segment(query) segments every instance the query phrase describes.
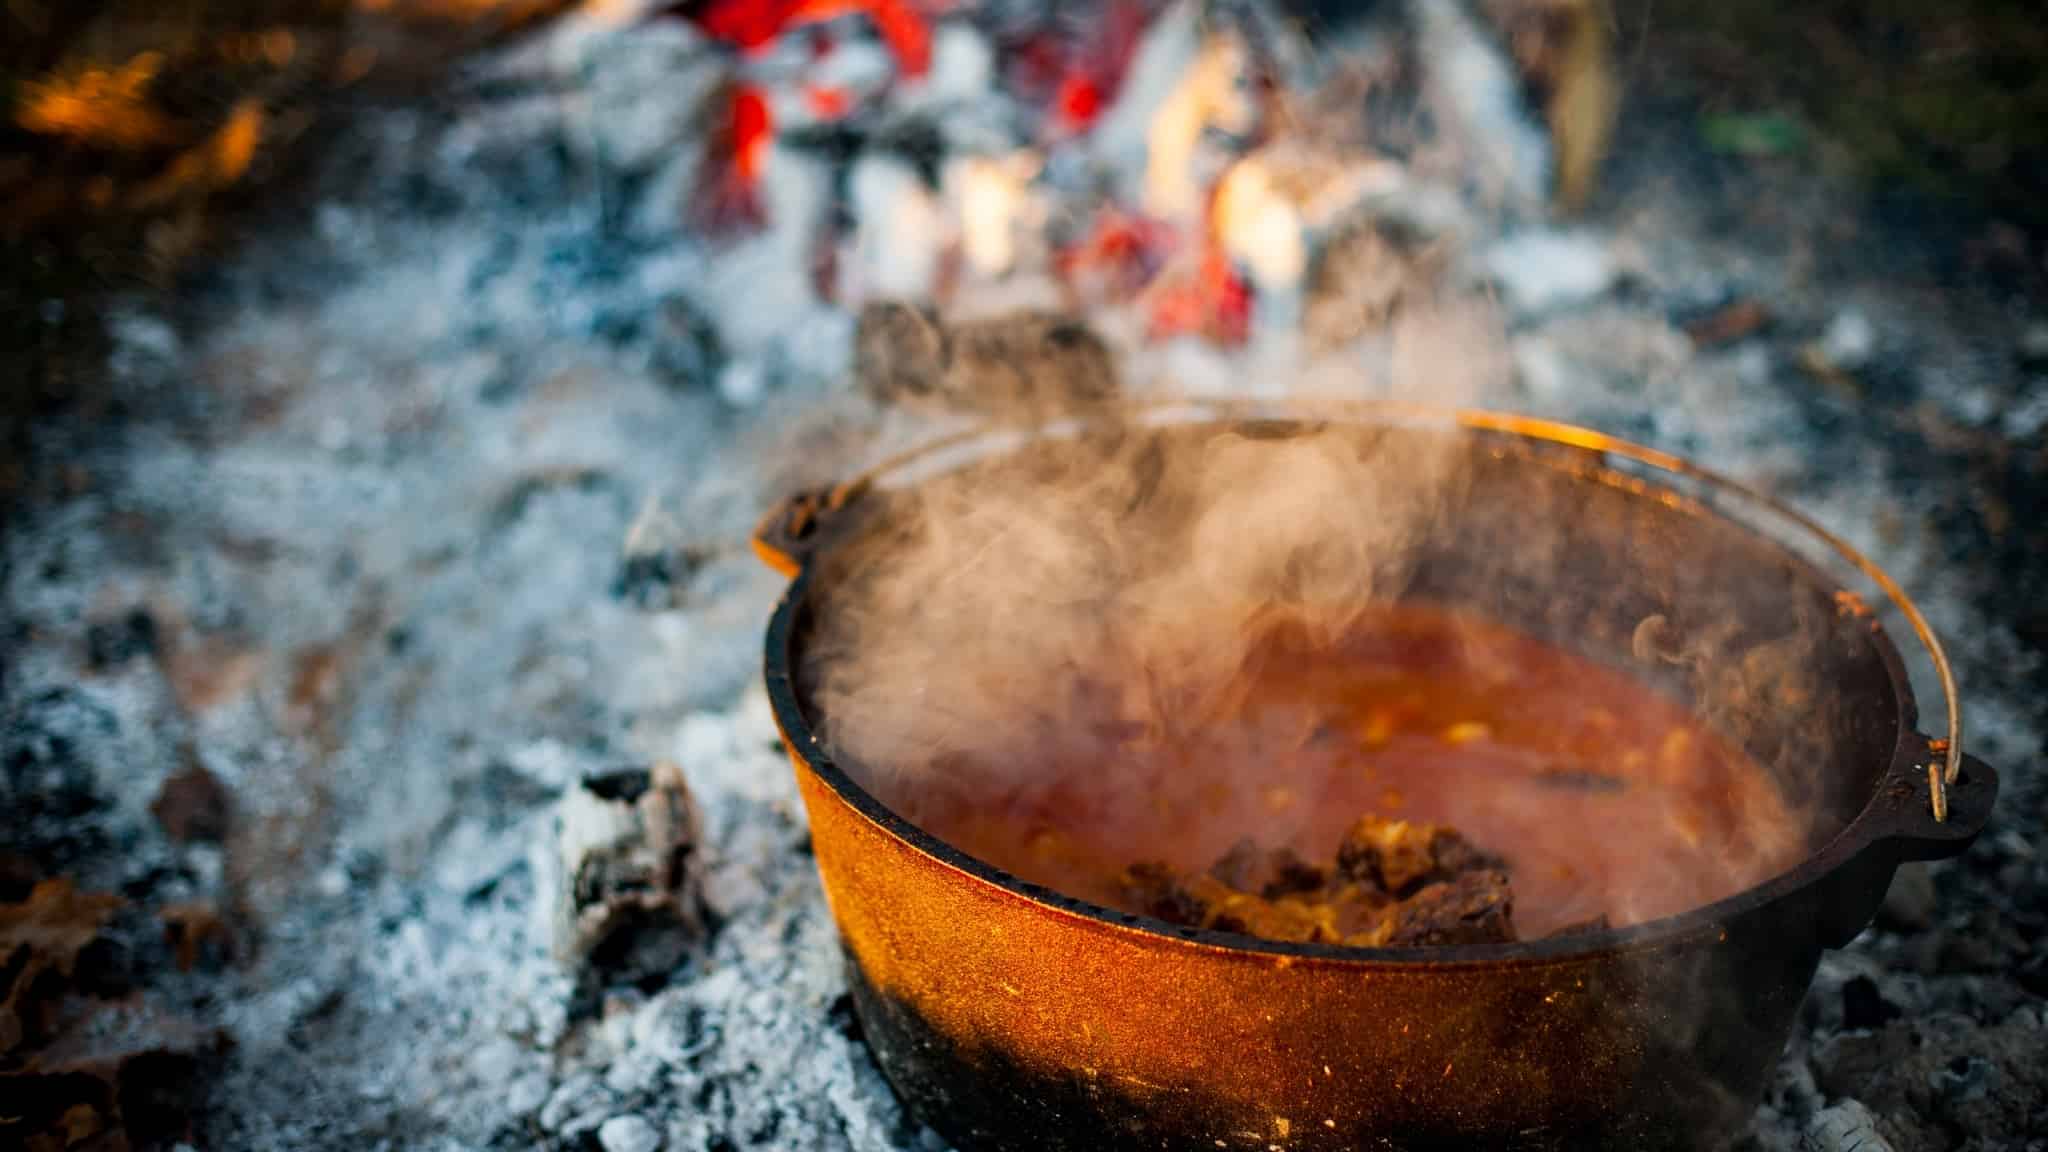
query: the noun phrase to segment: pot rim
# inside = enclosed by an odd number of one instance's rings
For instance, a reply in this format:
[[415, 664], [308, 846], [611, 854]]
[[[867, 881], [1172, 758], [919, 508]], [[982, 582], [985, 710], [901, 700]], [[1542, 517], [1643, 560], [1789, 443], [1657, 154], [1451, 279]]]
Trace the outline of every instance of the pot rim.
[[[1128, 931], [1160, 943], [1281, 959], [1389, 969], [1548, 964], [1594, 955], [1655, 949], [1725, 934], [1726, 924], [1817, 883], [1879, 844], [1900, 836], [1898, 807], [1885, 786], [1900, 764], [1945, 751], [1947, 770], [1937, 761], [1926, 766], [1935, 810], [1945, 814], [1944, 782], [1956, 781], [1963, 761], [1961, 703], [1944, 649], [1916, 605], [1892, 578], [1845, 540], [1781, 501], [1672, 455], [1583, 427], [1502, 412], [1434, 407], [1391, 402], [1296, 397], [1285, 401], [1185, 400], [1144, 407], [1139, 417], [1152, 426], [1207, 422], [1447, 424], [1457, 429], [1584, 450], [1609, 474], [1601, 482], [1644, 478], [1612, 467], [1616, 458], [1698, 484], [1704, 493], [1735, 498], [1780, 519], [1864, 574], [1906, 618], [1936, 669], [1948, 709], [1945, 750], [1918, 733], [1916, 696], [1889, 633], [1873, 618], [1874, 639], [1897, 704], [1893, 759], [1876, 777], [1864, 807], [1836, 835], [1789, 870], [1709, 904], [1642, 923], [1564, 937], [1418, 950], [1277, 941], [1210, 929], [1180, 927], [1155, 918], [1119, 911], [1027, 881], [954, 846], [891, 809], [860, 784], [825, 746], [803, 711], [792, 671], [795, 621], [812, 582], [808, 553], [786, 554], [757, 537], [764, 554], [792, 576], [770, 620], [765, 644], [766, 685], [774, 720], [799, 763], [877, 828], [964, 877], [1102, 929]], [[986, 439], [997, 452], [1025, 442], [1017, 433], [976, 429], [950, 435], [884, 461], [838, 489], [833, 509], [893, 473], [907, 474], [909, 483], [952, 467], [956, 450]], [[1792, 547], [1709, 500], [1662, 485], [1665, 492], [1694, 514], [1717, 517], [1771, 541], [1833, 588], [1842, 586]], [[1072, 435], [1077, 424], [1041, 428], [1040, 435]], [[1976, 829], [1967, 827], [1941, 839], [1964, 845]]]

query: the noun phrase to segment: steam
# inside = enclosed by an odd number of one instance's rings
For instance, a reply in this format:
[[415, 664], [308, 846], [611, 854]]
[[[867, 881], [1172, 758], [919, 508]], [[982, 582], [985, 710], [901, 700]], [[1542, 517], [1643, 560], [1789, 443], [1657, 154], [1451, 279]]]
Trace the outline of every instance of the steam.
[[[1474, 458], [1457, 435], [1381, 434], [1345, 422], [1286, 433], [1222, 424], [1163, 428], [1120, 423], [1097, 405], [1079, 435], [1025, 440], [1024, 449], [887, 493], [885, 516], [824, 556], [821, 610], [803, 650], [802, 678], [827, 743], [885, 803], [971, 852], [1000, 855], [1036, 827], [1050, 827], [1051, 875], [1107, 877], [1133, 860], [1111, 858], [1119, 845], [1201, 869], [1245, 835], [1267, 847], [1314, 845], [1329, 832], [1316, 772], [1330, 764], [1328, 716], [1247, 703], [1277, 657], [1330, 651], [1410, 595], [1424, 555], [1456, 534], [1485, 536], [1465, 565], [1482, 594], [1462, 601], [1575, 648], [1568, 616], [1590, 604], [1641, 603], [1641, 613], [1595, 645], [1642, 677], [1695, 699], [1698, 723], [1801, 780], [1839, 729], [1818, 676], [1825, 623], [1797, 609], [1701, 586], [1683, 568], [1651, 562], [1645, 587], [1588, 587], [1560, 525], [1581, 519], [1571, 489], [1550, 489], [1515, 507], [1478, 507], [1467, 499]], [[1617, 775], [1672, 785], [1630, 812], [1656, 826], [1607, 828], [1586, 853], [1621, 881], [1579, 917], [1605, 911], [1621, 924], [1673, 913], [1750, 885], [1795, 861], [1810, 839], [1818, 794], [1732, 786], [1709, 796], [1681, 781], [1694, 763], [1677, 740], [1670, 764], [1619, 768]], [[1383, 394], [1455, 405], [1492, 395], [1506, 369], [1493, 319], [1468, 303], [1405, 311], [1394, 326]], [[1462, 673], [1483, 679], [1510, 665], [1490, 624], [1458, 639]], [[1675, 828], [1699, 850], [1682, 865], [1655, 858]], [[1507, 802], [1455, 786], [1452, 790], [1499, 816]], [[1043, 395], [1008, 423], [1040, 426]], [[1812, 726], [1784, 725], [1787, 708], [1815, 714]], [[1720, 827], [1698, 828], [1703, 806], [1720, 811]], [[1678, 542], [1643, 540], [1620, 548], [1650, 552]], [[1758, 734], [1792, 732], [1775, 746]]]
[[[1455, 484], [1450, 455], [1408, 445], [1373, 445], [1331, 430], [1281, 441], [1224, 431], [1180, 441], [1130, 434], [1087, 445], [1022, 477], [999, 474], [983, 483], [937, 481], [922, 490], [906, 536], [889, 540], [886, 557], [852, 571], [811, 650], [828, 739], [870, 765], [946, 765], [955, 773], [1005, 774], [1018, 751], [1080, 752], [1100, 745], [1100, 730], [1162, 737], [1175, 727], [1226, 714], [1274, 620], [1284, 616], [1314, 638], [1338, 639], [1368, 607], [1401, 594], [1406, 558]], [[1033, 783], [1022, 773], [995, 789], [1004, 794]], [[1098, 731], [1080, 731], [1077, 717], [1093, 717]]]
[[[1252, 732], [1235, 713], [1277, 628], [1321, 644], [1350, 634], [1363, 614], [1404, 595], [1414, 554], [1459, 497], [1463, 456], [1449, 443], [1407, 437], [1363, 438], [1350, 426], [1278, 438], [1225, 429], [1150, 430], [1118, 426], [1096, 406], [1085, 412], [1092, 431], [1057, 450], [945, 475], [898, 494], [888, 529], [854, 547], [831, 579], [830, 606], [805, 651], [805, 673], [829, 745], [882, 778], [863, 781], [915, 821], [994, 806], [1025, 813], [1055, 806], [1096, 821], [1092, 840], [1155, 839], [1170, 797], [1186, 797], [1190, 782], [1145, 778], [1166, 770], [1157, 756], [1136, 755], [1075, 781], [1048, 770], [1051, 765], [1100, 764], [1107, 748], [1155, 753], [1200, 733], [1223, 763], [1285, 753], [1313, 737], [1315, 718], [1266, 716]], [[1506, 383], [1498, 318], [1470, 303], [1398, 315], [1378, 378], [1351, 385], [1387, 397], [1474, 404]], [[1273, 809], [1274, 781], [1232, 780], [1194, 765], [1185, 771], [1208, 782], [1203, 811], [1166, 813], [1214, 829], [1256, 825], [1276, 845], [1297, 832], [1305, 813]], [[1036, 393], [1025, 410], [993, 420], [1035, 426], [1047, 417]], [[976, 388], [980, 405], [1006, 390]]]

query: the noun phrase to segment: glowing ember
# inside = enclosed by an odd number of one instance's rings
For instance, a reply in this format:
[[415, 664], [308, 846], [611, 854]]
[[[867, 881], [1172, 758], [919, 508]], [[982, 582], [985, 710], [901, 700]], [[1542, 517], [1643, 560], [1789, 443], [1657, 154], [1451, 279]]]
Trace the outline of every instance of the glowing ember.
[[161, 53], [145, 52], [117, 69], [87, 69], [74, 75], [35, 81], [26, 85], [16, 121], [28, 131], [45, 135], [70, 137], [83, 142], [121, 148], [137, 148], [160, 144], [176, 137], [176, 126], [148, 102], [149, 90], [164, 62]]

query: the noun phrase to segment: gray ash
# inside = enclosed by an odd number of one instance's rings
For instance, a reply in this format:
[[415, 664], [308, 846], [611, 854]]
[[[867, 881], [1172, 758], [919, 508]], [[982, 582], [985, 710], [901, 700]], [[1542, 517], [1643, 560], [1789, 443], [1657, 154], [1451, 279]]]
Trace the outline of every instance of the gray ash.
[[[193, 1142], [209, 1149], [439, 1147], [586, 1149], [659, 1136], [668, 1150], [887, 1152], [925, 1147], [846, 1021], [838, 945], [808, 853], [801, 810], [758, 686], [760, 632], [780, 582], [726, 557], [621, 559], [638, 508], [670, 507], [691, 541], [738, 542], [794, 473], [819, 482], [905, 439], [847, 386], [855, 316], [816, 297], [802, 215], [830, 197], [827, 173], [777, 152], [769, 200], [787, 227], [715, 252], [681, 226], [697, 158], [689, 122], [716, 60], [677, 26], [607, 29], [573, 21], [469, 58], [404, 102], [363, 98], [308, 136], [317, 160], [214, 243], [196, 287], [169, 300], [125, 281], [100, 338], [42, 276], [7, 323], [30, 326], [50, 387], [93, 407], [36, 406], [32, 452], [10, 437], [0, 543], [0, 901], [19, 904], [51, 876], [130, 901], [124, 978], [193, 1031], [159, 1030], [157, 1047], [213, 1060]], [[2041, 780], [2048, 590], [2039, 438], [2048, 401], [2036, 339], [2044, 305], [1933, 277], [1925, 238], [1889, 229], [1816, 165], [1750, 164], [1702, 152], [1696, 117], [1647, 102], [1632, 110], [1594, 212], [1567, 227], [1497, 220], [1418, 164], [1399, 206], [1483, 261], [1505, 307], [1507, 380], [1478, 400], [1638, 437], [1789, 497], [1902, 577], [1951, 643], [1970, 703], [1970, 750], [2006, 770], [2001, 812], [1966, 858], [1903, 881], [1879, 926], [1826, 960], [1747, 1147], [1959, 1149], [2022, 1147], [2048, 1129], [2042, 960], [2048, 953], [2048, 797]], [[705, 932], [656, 991], [622, 979], [590, 993], [550, 955], [544, 861], [557, 802], [593, 771], [675, 761], [701, 809]], [[1319, 276], [1372, 271], [1318, 326], [1353, 341], [1307, 359], [1264, 325], [1234, 350], [1188, 338], [1145, 344], [1146, 317], [1127, 303], [1090, 310], [1125, 391], [1272, 392], [1383, 380], [1401, 342], [1371, 322], [1465, 283], [1398, 243], [1318, 264]], [[231, 800], [232, 818], [174, 839], [149, 810], [192, 752]], [[1805, 355], [1851, 306], [1884, 336], [1861, 367], [1837, 372]], [[1698, 303], [1756, 299], [1771, 323], [1697, 344], [1674, 319]], [[1084, 237], [1100, 189], [1053, 156], [1048, 221]], [[218, 955], [200, 908], [225, 918], [237, 947]], [[809, 419], [830, 433], [784, 450], [790, 425]], [[1297, 890], [1280, 868], [1259, 892]]]

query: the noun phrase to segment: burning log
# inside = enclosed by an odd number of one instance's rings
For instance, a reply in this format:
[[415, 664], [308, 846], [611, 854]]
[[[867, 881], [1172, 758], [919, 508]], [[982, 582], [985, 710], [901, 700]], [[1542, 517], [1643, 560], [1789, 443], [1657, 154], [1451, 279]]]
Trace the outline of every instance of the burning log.
[[1138, 294], [1159, 272], [1175, 240], [1170, 229], [1154, 221], [1110, 207], [1098, 212], [1086, 237], [1059, 250], [1054, 257], [1054, 267], [1066, 288], [1082, 305], [1120, 303]]
[[1218, 246], [1208, 245], [1169, 269], [1145, 291], [1149, 315], [1148, 338], [1156, 341], [1195, 333], [1223, 346], [1241, 345], [1249, 338], [1252, 318], [1252, 296], [1250, 287]]
[[683, 0], [666, 10], [666, 14], [689, 21], [709, 38], [748, 54], [760, 54], [789, 31], [852, 13], [866, 14], [908, 75], [923, 75], [931, 63], [931, 33], [923, 17], [906, 0]]
[[1260, 148], [1231, 167], [1219, 183], [1212, 212], [1213, 225], [1224, 255], [1246, 270], [1262, 302], [1291, 315], [1297, 311], [1307, 276], [1332, 235], [1354, 219], [1367, 198], [1397, 186], [1401, 175], [1393, 164], [1363, 155], [1343, 155], [1288, 142]]
[[1118, 97], [1156, 6], [1133, 0], [1111, 0], [1099, 8], [1083, 7], [1078, 20], [1054, 19], [1003, 37], [1008, 86], [1028, 103], [1043, 110], [1042, 136], [1051, 141], [1069, 139], [1089, 132]]
[[1172, 92], [1152, 116], [1149, 124], [1142, 205], [1150, 215], [1166, 221], [1193, 222], [1202, 215], [1208, 181], [1203, 170], [1205, 141], [1213, 133], [1246, 138], [1258, 125], [1258, 109], [1250, 94], [1253, 84], [1250, 52], [1242, 37], [1233, 31], [1220, 31], [1207, 38]]
[[[833, 43], [821, 30], [810, 42], [813, 75], [788, 94], [790, 106], [779, 117], [773, 103], [778, 93], [737, 71], [730, 82], [710, 98], [705, 115], [705, 153], [690, 213], [692, 223], [710, 236], [725, 236], [759, 230], [766, 222], [759, 192], [768, 148], [780, 120], [827, 122], [843, 119], [894, 81], [885, 62], [879, 75], [862, 59], [854, 65], [858, 83], [848, 83], [832, 69]], [[709, 39], [745, 59], [762, 57], [787, 35], [846, 15], [864, 14], [879, 34], [898, 75], [910, 79], [924, 76], [932, 64], [932, 33], [920, 13], [904, 0], [682, 0], [659, 15], [686, 21]]]
[[770, 140], [771, 124], [767, 102], [757, 88], [730, 82], [715, 89], [707, 99], [702, 116], [705, 154], [688, 208], [690, 225], [707, 236], [716, 237], [759, 230], [767, 221], [758, 189]]
[[1009, 273], [1019, 262], [1020, 233], [1037, 222], [1030, 184], [1041, 168], [1041, 157], [1024, 150], [1002, 157], [968, 157], [948, 166], [943, 180], [959, 222], [962, 255], [969, 269], [980, 275], [994, 277]]

